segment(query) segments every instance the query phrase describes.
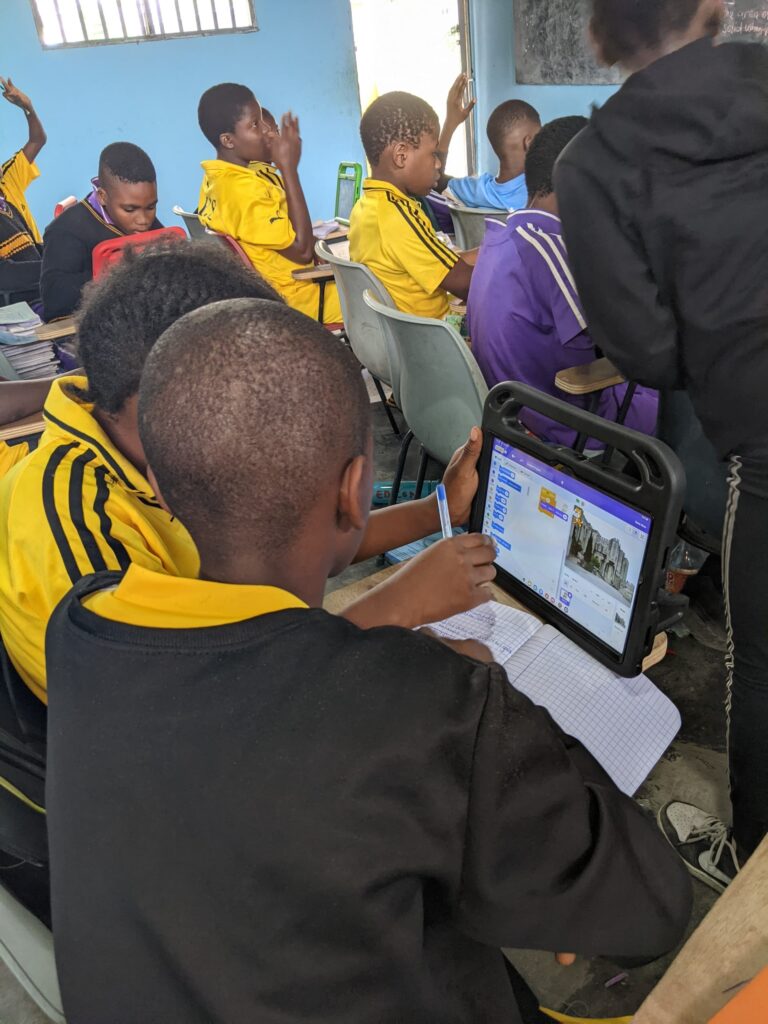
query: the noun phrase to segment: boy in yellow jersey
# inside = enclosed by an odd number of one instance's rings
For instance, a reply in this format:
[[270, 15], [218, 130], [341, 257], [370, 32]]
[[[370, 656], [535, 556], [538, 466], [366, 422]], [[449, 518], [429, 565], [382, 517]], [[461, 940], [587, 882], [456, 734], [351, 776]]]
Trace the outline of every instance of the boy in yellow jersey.
[[371, 177], [364, 182], [362, 196], [352, 210], [349, 235], [351, 259], [367, 266], [383, 284], [400, 310], [415, 315], [440, 319], [449, 311], [449, 293], [466, 300], [472, 273], [472, 265], [441, 242], [415, 196], [427, 195], [438, 181], [442, 164], [438, 155], [439, 120], [435, 112], [424, 100], [405, 92], [391, 92], [378, 98], [363, 115], [360, 128], [363, 145], [371, 167]]
[[38, 299], [41, 268], [42, 239], [26, 200], [26, 188], [40, 175], [34, 160], [46, 142], [46, 134], [30, 99], [8, 79], [0, 78], [0, 94], [10, 103], [23, 111], [27, 119], [28, 139], [23, 147], [0, 165], [0, 290], [11, 293], [11, 301], [24, 300], [33, 301]]
[[[197, 114], [201, 130], [216, 150], [216, 159], [203, 161], [204, 176], [198, 208], [201, 221], [212, 230], [236, 239], [259, 272], [283, 297], [288, 304], [314, 319], [319, 319], [321, 290], [317, 282], [295, 281], [292, 275], [294, 270], [312, 265], [315, 241], [310, 217], [298, 173], [301, 148], [298, 119], [284, 114], [280, 133], [271, 133], [262, 119], [261, 107], [250, 89], [242, 85], [223, 83], [208, 89], [201, 98]], [[341, 324], [342, 316], [335, 284], [325, 286], [322, 320], [327, 324]]]
[[[203, 243], [180, 246], [161, 244], [126, 258], [90, 290], [84, 301], [79, 331], [79, 351], [86, 376], [56, 379], [43, 410], [47, 425], [37, 450], [0, 480], [0, 635], [20, 675], [37, 696], [46, 701], [45, 630], [51, 611], [74, 583], [97, 570], [126, 569], [130, 563], [170, 576], [196, 577], [199, 567], [198, 554], [184, 526], [161, 508], [146, 477], [146, 460], [136, 424], [137, 390], [145, 359], [162, 331], [186, 312], [225, 298], [266, 298], [281, 301], [263, 280], [222, 248]], [[381, 587], [376, 588], [344, 613], [359, 626], [390, 624], [418, 626], [485, 602], [491, 597], [486, 585], [495, 574], [493, 543], [484, 537], [463, 535], [433, 545]], [[440, 530], [435, 495], [374, 513], [356, 557], [360, 561]], [[448, 467], [445, 480], [455, 524], [466, 522], [477, 485], [476, 465], [483, 440], [477, 430]], [[211, 366], [211, 400], [216, 400], [218, 367]], [[183, 391], [187, 385], [181, 373], [178, 384]]]

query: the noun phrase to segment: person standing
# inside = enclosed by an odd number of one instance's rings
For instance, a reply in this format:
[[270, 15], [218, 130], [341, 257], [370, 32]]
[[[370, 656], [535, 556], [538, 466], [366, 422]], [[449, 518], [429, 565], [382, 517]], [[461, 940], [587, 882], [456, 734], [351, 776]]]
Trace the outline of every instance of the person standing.
[[593, 340], [629, 378], [656, 389], [687, 388], [705, 432], [721, 457], [730, 459], [730, 492], [724, 529], [723, 562], [728, 635], [726, 700], [733, 830], [703, 809], [675, 800], [661, 809], [658, 823], [694, 875], [721, 892], [768, 831], [768, 629], [768, 348], [768, 49], [747, 43], [715, 43], [726, 13], [722, 0], [592, 0], [591, 34], [600, 59], [630, 75], [620, 90], [599, 110], [562, 156], [555, 175], [565, 239]]

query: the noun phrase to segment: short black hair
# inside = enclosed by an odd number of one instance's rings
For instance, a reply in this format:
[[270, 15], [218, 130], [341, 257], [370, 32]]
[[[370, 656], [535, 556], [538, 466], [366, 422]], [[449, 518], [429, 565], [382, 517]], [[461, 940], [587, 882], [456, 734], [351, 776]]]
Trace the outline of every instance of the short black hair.
[[570, 116], [556, 119], [545, 125], [532, 141], [526, 157], [525, 174], [529, 200], [537, 196], [545, 196], [554, 192], [554, 168], [561, 153], [574, 137], [579, 134], [588, 123], [588, 118], [581, 116]]
[[205, 540], [218, 551], [229, 551], [247, 536], [248, 543], [270, 551], [286, 549], [305, 516], [329, 486], [338, 485], [341, 468], [368, 449], [370, 430], [370, 403], [358, 364], [346, 346], [322, 325], [285, 305], [250, 298], [215, 303], [184, 316], [165, 332], [148, 357], [139, 391], [139, 429], [143, 445], [163, 498], [199, 545]]
[[367, 157], [372, 167], [377, 165], [385, 149], [394, 142], [405, 142], [415, 147], [419, 145], [423, 134], [429, 132], [439, 133], [439, 119], [437, 114], [427, 102], [419, 97], [405, 92], [394, 91], [384, 94], [376, 99], [366, 110], [361, 120], [360, 127], [361, 140]]
[[512, 99], [499, 104], [492, 112], [487, 123], [487, 134], [489, 141], [497, 156], [501, 158], [503, 152], [505, 136], [512, 130], [520, 126], [522, 122], [529, 122], [533, 125], [540, 126], [541, 120], [538, 111], [530, 104], [522, 100]]
[[656, 49], [666, 34], [684, 31], [690, 24], [701, 4], [700, 0], [600, 0], [592, 0], [591, 31], [602, 51], [602, 55], [606, 62], [611, 65], [630, 59], [639, 51]]
[[237, 122], [242, 117], [245, 106], [256, 99], [252, 90], [246, 86], [233, 83], [221, 83], [206, 90], [201, 97], [198, 106], [198, 121], [203, 134], [215, 148], [219, 148], [221, 135], [228, 132], [233, 132]]
[[82, 397], [105, 412], [116, 413], [122, 409], [127, 399], [136, 394], [146, 357], [164, 330], [186, 313], [209, 303], [229, 298], [258, 298], [282, 301], [263, 279], [223, 246], [209, 241], [191, 242], [165, 242], [153, 243], [138, 253], [129, 247], [120, 263], [101, 279], [86, 288], [79, 318], [78, 351], [88, 382], [88, 390]]
[[98, 171], [100, 179], [108, 175], [130, 184], [143, 183], [156, 183], [156, 173], [155, 168], [148, 154], [138, 146], [129, 142], [115, 142], [104, 148], [100, 154]]

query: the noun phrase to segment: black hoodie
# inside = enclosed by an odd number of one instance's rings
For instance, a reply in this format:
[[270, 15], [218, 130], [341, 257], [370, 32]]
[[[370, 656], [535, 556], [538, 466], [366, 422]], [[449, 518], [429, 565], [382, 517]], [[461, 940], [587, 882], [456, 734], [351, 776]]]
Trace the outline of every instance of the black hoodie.
[[707, 38], [674, 52], [630, 77], [617, 94], [593, 114], [590, 125], [570, 144], [557, 165], [556, 188], [573, 270], [595, 343], [632, 379], [655, 388], [687, 387], [706, 432], [722, 456], [748, 443], [768, 440], [768, 49], [758, 44], [715, 44]]

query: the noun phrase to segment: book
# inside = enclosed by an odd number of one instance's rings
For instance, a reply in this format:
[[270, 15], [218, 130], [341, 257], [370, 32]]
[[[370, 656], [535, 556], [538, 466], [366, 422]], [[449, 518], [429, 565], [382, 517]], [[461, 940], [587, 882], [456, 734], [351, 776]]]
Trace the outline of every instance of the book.
[[438, 635], [455, 640], [474, 639], [488, 647], [496, 661], [505, 669], [510, 683], [538, 705], [545, 707], [563, 731], [577, 739], [586, 747], [623, 792], [630, 796], [634, 794], [666, 751], [679, 730], [681, 721], [678, 709], [644, 674], [631, 679], [623, 678], [599, 663], [551, 626], [520, 610], [493, 601], [478, 608], [429, 626]]

